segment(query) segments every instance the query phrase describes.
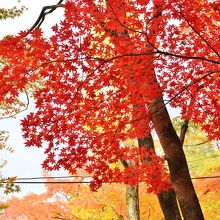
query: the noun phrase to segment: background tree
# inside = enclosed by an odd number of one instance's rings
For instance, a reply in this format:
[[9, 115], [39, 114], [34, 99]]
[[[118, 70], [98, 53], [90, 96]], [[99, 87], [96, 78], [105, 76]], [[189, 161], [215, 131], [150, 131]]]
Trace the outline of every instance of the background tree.
[[[37, 219], [35, 218], [46, 219], [60, 218], [67, 219], [80, 219], [84, 220], [88, 219], [103, 220], [110, 220], [114, 219], [119, 220], [126, 219], [126, 209], [125, 190], [125, 186], [116, 184], [105, 184], [96, 192], [92, 192], [87, 184], [69, 184], [67, 180], [67, 184], [50, 184], [46, 185], [47, 191], [41, 194], [30, 194], [21, 198], [12, 198], [2, 204], [8, 207], [4, 213], [0, 215], [0, 219], [5, 219], [6, 215], [9, 218], [19, 218]], [[155, 219], [163, 216], [159, 208], [159, 205], [154, 195], [148, 195], [146, 192], [146, 185], [140, 183], [140, 215], [141, 219]], [[58, 179], [49, 179], [48, 182], [59, 181]]]
[[5, 211], [0, 215], [0, 219], [6, 219], [7, 217], [13, 219], [17, 219], [17, 218], [34, 220], [35, 219], [40, 219], [44, 220], [49, 219], [64, 219], [68, 220], [73, 219], [73, 216], [70, 209], [68, 207], [64, 202], [47, 196], [47, 193], [46, 193], [38, 195], [39, 194], [29, 194], [25, 196], [22, 198], [15, 198], [15, 197], [6, 202], [7, 205]]
[[[12, 117], [22, 110], [21, 109], [26, 105], [18, 99], [17, 98], [13, 105], [3, 101], [2, 99], [0, 102], [0, 120], [4, 118], [11, 117]], [[27, 8], [23, 6], [19, 7], [15, 6], [13, 7], [8, 9], [4, 8], [0, 8], [0, 20], [13, 19], [22, 15], [23, 13]], [[2, 188], [3, 189], [5, 194], [6, 194], [14, 192], [18, 192], [20, 189], [20, 187], [14, 184], [15, 177], [13, 177], [3, 178], [1, 175], [0, 182], [0, 188]], [[9, 136], [8, 132], [4, 130], [0, 130], [0, 151], [5, 150], [11, 152], [13, 152], [12, 148], [8, 146], [7, 145], [7, 140]], [[0, 55], [0, 70], [2, 69], [4, 65], [6, 65], [5, 61]], [[7, 161], [3, 158], [1, 158], [0, 169], [1, 169], [6, 165]], [[0, 206], [0, 211], [4, 210], [7, 206], [2, 205], [4, 206]]]
[[[189, 167], [190, 172], [192, 176], [196, 177], [197, 176], [203, 176], [212, 175], [219, 171], [218, 170], [220, 166], [219, 157], [220, 156], [219, 151], [219, 142], [217, 141], [210, 141], [208, 138], [206, 133], [202, 130], [200, 125], [196, 125], [190, 122], [189, 122], [187, 131], [183, 147], [185, 152]], [[179, 118], [181, 117], [177, 117], [173, 119], [173, 123], [177, 131], [180, 132], [180, 129], [183, 124], [183, 121]]]
[[22, 15], [23, 13], [27, 8], [24, 6], [19, 7], [15, 6], [13, 7], [8, 9], [4, 8], [0, 8], [0, 20], [13, 19], [17, 17]]
[[[14, 183], [16, 177], [10, 177], [4, 178], [0, 173], [0, 187], [4, 192], [6, 194], [14, 192], [18, 192], [20, 189], [20, 187]], [[7, 151], [12, 153], [13, 152], [12, 148], [7, 145], [7, 140], [9, 136], [8, 132], [4, 130], [0, 130], [0, 151]], [[5, 159], [1, 158], [0, 169], [1, 171], [3, 168], [7, 163], [7, 161]], [[1, 210], [1, 206], [0, 208]]]
[[[68, 184], [68, 180], [66, 184], [50, 184], [46, 185], [47, 191], [41, 194], [30, 194], [21, 198], [12, 198], [1, 204], [1, 206], [7, 209], [0, 215], [0, 219], [6, 219], [6, 217], [15, 219], [20, 217], [21, 218], [35, 219], [39, 218], [43, 220], [56, 218], [71, 219], [78, 219], [85, 220], [89, 219], [104, 220], [110, 220], [115, 219], [119, 220], [126, 219], [126, 209], [125, 190], [125, 186], [114, 184], [105, 184], [96, 192], [92, 192], [87, 184]], [[219, 183], [218, 179], [204, 179], [200, 180], [195, 180], [194, 184], [204, 211], [204, 215], [206, 219], [218, 220], [219, 200]], [[146, 184], [139, 184], [140, 196], [140, 219], [144, 219], [148, 220], [153, 219], [162, 219], [163, 217], [158, 201], [155, 195], [149, 194], [146, 193]], [[61, 181], [57, 179], [50, 179], [47, 181]], [[219, 173], [215, 173], [216, 176]]]

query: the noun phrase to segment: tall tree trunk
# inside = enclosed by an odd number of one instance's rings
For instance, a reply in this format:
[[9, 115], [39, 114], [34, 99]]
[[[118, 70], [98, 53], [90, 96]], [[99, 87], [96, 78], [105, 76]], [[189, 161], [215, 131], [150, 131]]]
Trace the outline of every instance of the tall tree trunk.
[[171, 180], [173, 184], [181, 209], [183, 216], [185, 220], [202, 220], [204, 219], [202, 211], [196, 194], [191, 180], [187, 163], [185, 156], [180, 139], [177, 134], [173, 126], [166, 108], [163, 101], [162, 96], [152, 101], [149, 111], [155, 129], [168, 161], [169, 165]]
[[134, 186], [127, 185], [126, 188], [126, 211], [127, 219], [130, 220], [140, 220], [139, 200], [139, 195], [138, 184]]
[[[181, 217], [178, 205], [177, 203], [175, 191], [171, 189], [172, 190], [166, 191], [161, 191], [159, 195], [157, 196], [163, 213], [166, 220], [181, 220]], [[151, 133], [149, 133], [149, 137], [146, 137], [138, 140], [139, 147], [143, 146], [147, 149], [145, 150], [148, 151], [151, 149], [155, 150], [154, 149], [154, 144], [153, 139], [151, 135]], [[144, 161], [148, 163], [150, 160], [149, 158], [145, 158]]]

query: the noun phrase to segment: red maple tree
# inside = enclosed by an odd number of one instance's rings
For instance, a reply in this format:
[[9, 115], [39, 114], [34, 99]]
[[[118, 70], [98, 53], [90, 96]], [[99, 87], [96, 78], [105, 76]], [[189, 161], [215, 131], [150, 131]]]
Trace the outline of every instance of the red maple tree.
[[[141, 0], [132, 1], [118, 0], [99, 1], [83, 0], [72, 1], [68, 0], [65, 4], [65, 18], [60, 24], [53, 27], [54, 34], [49, 39], [45, 39], [40, 29], [36, 28], [30, 32], [23, 32], [16, 36], [9, 36], [0, 42], [0, 55], [4, 62], [0, 77], [1, 86], [0, 91], [0, 98], [3, 102], [12, 103], [19, 94], [41, 78], [44, 82], [34, 93], [36, 107], [35, 111], [22, 120], [23, 134], [27, 146], [45, 147], [45, 153], [47, 157], [42, 166], [48, 170], [56, 170], [62, 167], [74, 173], [83, 167], [86, 171], [94, 175], [93, 189], [99, 187], [102, 182], [122, 182], [135, 184], [141, 181], [146, 181], [156, 193], [168, 185], [167, 178], [162, 159], [150, 152], [145, 152], [136, 148], [126, 145], [126, 140], [146, 137], [152, 129], [155, 129], [165, 153], [169, 164], [171, 179], [178, 197], [184, 215], [196, 219], [202, 219], [202, 215], [195, 195], [181, 143], [173, 127], [166, 109], [167, 104], [181, 109], [182, 118], [201, 124], [211, 139], [217, 139], [220, 133], [219, 124], [220, 114], [219, 90], [220, 84], [218, 80], [220, 59], [219, 48], [220, 23], [219, 2], [200, 1], [170, 0], [166, 1], [158, 0], [151, 1]], [[121, 160], [134, 160], [135, 166], [129, 166], [123, 170], [109, 166]], [[151, 157], [151, 163], [141, 163], [142, 157]], [[186, 199], [185, 191], [189, 192], [191, 200]], [[166, 94], [169, 100], [164, 103], [163, 98]]]

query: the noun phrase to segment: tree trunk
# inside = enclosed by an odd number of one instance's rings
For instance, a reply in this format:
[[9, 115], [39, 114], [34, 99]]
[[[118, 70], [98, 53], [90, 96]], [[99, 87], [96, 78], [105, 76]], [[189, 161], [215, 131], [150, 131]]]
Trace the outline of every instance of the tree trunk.
[[158, 199], [165, 218], [165, 220], [180, 220], [182, 219], [180, 213], [177, 202], [176, 197], [175, 191], [172, 189], [168, 191], [161, 191], [159, 195], [158, 194]]
[[204, 219], [202, 211], [196, 194], [191, 180], [188, 168], [187, 163], [180, 139], [176, 133], [175, 129], [174, 129], [168, 113], [163, 101], [162, 96], [152, 101], [149, 111], [155, 129], [168, 161], [169, 165], [171, 180], [173, 184], [181, 209], [183, 216], [185, 220], [202, 220]]
[[[137, 184], [133, 186], [129, 185], [126, 185], [126, 212], [127, 220], [140, 220], [140, 216], [139, 201], [139, 193], [138, 184]], [[134, 161], [130, 160], [122, 160], [121, 158], [121, 161], [122, 165], [126, 168], [129, 166], [134, 166]]]
[[127, 219], [130, 220], [140, 220], [139, 202], [139, 197], [138, 184], [134, 186], [127, 185], [126, 188], [126, 211]]
[[[166, 191], [161, 191], [159, 195], [157, 196], [163, 213], [166, 220], [181, 220], [181, 217], [178, 205], [177, 203], [175, 191], [171, 189], [172, 190]], [[153, 139], [150, 133], [149, 132], [149, 137], [145, 138], [139, 139], [138, 140], [139, 147], [143, 146], [147, 149], [145, 150], [148, 151], [151, 149], [154, 149], [154, 144]], [[149, 158], [145, 158], [144, 161], [148, 163], [150, 160]]]
[[[126, 212], [127, 220], [140, 220], [140, 216], [139, 201], [139, 193], [138, 184], [137, 184], [133, 186], [129, 185], [126, 185]], [[122, 160], [121, 158], [121, 162], [125, 169], [126, 168], [129, 166], [134, 166], [134, 161], [130, 160]]]

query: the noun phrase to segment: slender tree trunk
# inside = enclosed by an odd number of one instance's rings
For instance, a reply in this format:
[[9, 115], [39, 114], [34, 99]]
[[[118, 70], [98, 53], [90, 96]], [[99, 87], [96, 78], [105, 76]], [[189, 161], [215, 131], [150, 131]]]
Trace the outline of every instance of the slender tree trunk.
[[189, 119], [186, 119], [181, 127], [180, 137], [180, 141], [183, 148], [183, 146], [184, 142], [187, 130], [188, 129]]
[[139, 200], [139, 195], [138, 184], [134, 186], [127, 185], [126, 188], [126, 211], [127, 219], [130, 220], [140, 220]]
[[[128, 220], [140, 220], [140, 216], [139, 201], [139, 193], [138, 184], [137, 184], [133, 186], [127, 185], [126, 186], [126, 215]], [[122, 165], [126, 168], [129, 166], [134, 165], [133, 161], [132, 160], [128, 160], [126, 161], [121, 159], [121, 161]]]
[[175, 129], [174, 129], [168, 113], [163, 101], [162, 96], [152, 101], [149, 111], [155, 129], [168, 161], [169, 165], [171, 180], [173, 184], [181, 209], [183, 216], [185, 220], [202, 220], [204, 219], [202, 211], [196, 194], [191, 180], [188, 168], [187, 163], [180, 139], [176, 133]]
[[[161, 191], [159, 195], [157, 196], [163, 213], [166, 220], [181, 220], [181, 217], [178, 205], [177, 203], [175, 191], [171, 189], [172, 190], [166, 191]], [[149, 132], [149, 137], [145, 138], [139, 139], [138, 140], [139, 147], [143, 146], [147, 149], [145, 150], [148, 151], [151, 149], [154, 149], [154, 144], [153, 139], [150, 133]], [[148, 163], [150, 160], [149, 158], [145, 158], [144, 161]]]

